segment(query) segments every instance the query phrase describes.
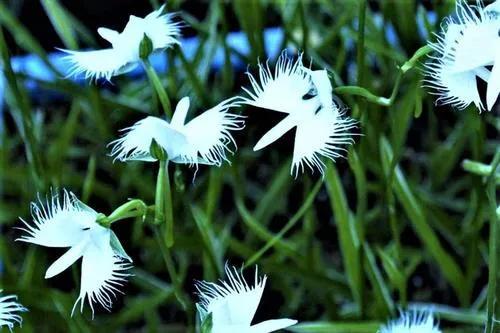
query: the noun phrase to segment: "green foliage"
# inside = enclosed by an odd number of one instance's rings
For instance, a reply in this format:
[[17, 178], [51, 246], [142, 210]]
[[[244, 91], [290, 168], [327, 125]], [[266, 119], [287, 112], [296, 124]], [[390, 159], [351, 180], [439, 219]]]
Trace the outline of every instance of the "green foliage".
[[[372, 333], [401, 307], [416, 303], [432, 305], [446, 332], [483, 332], [484, 324], [493, 333], [493, 318], [500, 318], [496, 269], [498, 248], [498, 159], [500, 120], [496, 112], [479, 114], [474, 108], [462, 111], [434, 107], [435, 98], [422, 87], [421, 64], [429, 50], [415, 31], [417, 17], [425, 17], [425, 9], [415, 1], [386, 1], [380, 7], [383, 23], [393, 25], [399, 43], [392, 44], [385, 38], [385, 26], [375, 25], [376, 15], [368, 5], [364, 10], [353, 1], [285, 1], [243, 0], [226, 3], [213, 0], [202, 21], [181, 10], [180, 17], [196, 30], [201, 42], [194, 58], [189, 60], [178, 46], [165, 54], [171, 67], [167, 73], [157, 74], [146, 60], [143, 64], [148, 77], [134, 81], [122, 76], [113, 80], [120, 93], [113, 93], [94, 84], [80, 85], [61, 79], [48, 83], [13, 72], [8, 58], [18, 50], [35, 54], [48, 63], [46, 52], [6, 5], [0, 1], [0, 53], [7, 86], [5, 128], [0, 134], [0, 255], [2, 266], [0, 289], [15, 294], [30, 311], [24, 315], [23, 332], [116, 332], [120, 331], [173, 332], [194, 331], [196, 321], [193, 279], [220, 279], [226, 259], [236, 266], [256, 265], [270, 277], [262, 300], [262, 318], [291, 317], [301, 321], [292, 332]], [[140, 162], [113, 163], [106, 145], [119, 135], [118, 130], [147, 115], [171, 116], [171, 106], [188, 94], [196, 114], [241, 91], [242, 82], [230, 63], [230, 56], [240, 57], [254, 72], [257, 59], [265, 60], [263, 27], [277, 23], [286, 30], [283, 45], [303, 50], [314, 68], [328, 68], [336, 93], [359, 122], [359, 133], [345, 160], [329, 163], [325, 176], [305, 173], [295, 179], [289, 175], [292, 147], [277, 143], [261, 152], [252, 152], [257, 130], [273, 125], [258, 120], [264, 113], [243, 108], [250, 125], [236, 137], [239, 149], [222, 168], [200, 166], [193, 181], [194, 169], [164, 162], [160, 165]], [[115, 248], [132, 257], [135, 267], [124, 297], [119, 295], [111, 315], [100, 311], [92, 321], [89, 310], [69, 316], [80, 285], [77, 265], [57, 278], [43, 280], [46, 268], [62, 250], [40, 248], [13, 241], [19, 236], [19, 216], [29, 220], [29, 204], [40, 192], [42, 199], [50, 189], [71, 189], [88, 205], [107, 215], [132, 198], [140, 199], [149, 206], [130, 210], [132, 218], [113, 224]], [[95, 37], [56, 0], [43, 0], [42, 4], [65, 48], [90, 45]], [[64, 104], [36, 103], [23, 87], [27, 80], [33, 79], [44, 88], [64, 95]], [[241, 55], [225, 42], [233, 15], [251, 46], [251, 55]], [[209, 68], [218, 46], [224, 50], [225, 65], [213, 74]], [[445, 2], [436, 2], [433, 9], [442, 17], [453, 9]], [[434, 25], [425, 20], [426, 35], [438, 30], [439, 21]], [[3, 35], [11, 36], [17, 48], [8, 49]], [[170, 10], [183, 9], [186, 3], [171, 1]], [[57, 78], [63, 76], [50, 66]], [[203, 319], [202, 328], [212, 323]]]

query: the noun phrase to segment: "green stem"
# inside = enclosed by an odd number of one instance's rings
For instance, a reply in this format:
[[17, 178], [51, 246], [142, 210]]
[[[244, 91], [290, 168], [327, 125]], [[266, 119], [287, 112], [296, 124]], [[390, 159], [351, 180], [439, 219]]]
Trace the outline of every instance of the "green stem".
[[482, 176], [488, 176], [492, 175], [496, 184], [500, 184], [500, 172], [493, 172], [493, 166], [478, 162], [465, 159], [462, 163], [462, 165], [463, 169], [471, 173]]
[[172, 247], [174, 243], [173, 227], [174, 223], [173, 214], [172, 200], [168, 170], [168, 160], [160, 160], [156, 186], [155, 205], [155, 216], [154, 218], [155, 224], [160, 224], [165, 221], [166, 229], [165, 227], [166, 234], [165, 238], [167, 247]]
[[500, 235], [498, 233], [498, 226], [499, 220], [496, 213], [497, 206], [496, 199], [496, 191], [495, 180], [496, 170], [500, 163], [500, 149], [497, 150], [491, 165], [491, 171], [487, 181], [486, 190], [489, 203], [491, 208], [489, 244], [489, 261], [488, 266], [489, 272], [488, 281], [487, 304], [487, 319], [485, 333], [493, 333], [495, 330], [495, 318], [497, 314], [496, 308], [498, 308], [497, 301], [498, 303], [497, 294], [497, 279], [498, 271], [497, 273], [498, 255], [498, 243]]
[[104, 214], [100, 214], [97, 219], [96, 222], [103, 226], [103, 227], [110, 228], [111, 224], [117, 221], [132, 217], [137, 217], [141, 216], [144, 217], [147, 211], [147, 206], [142, 200], [138, 199], [134, 199], [120, 206], [113, 211], [107, 218]]
[[364, 86], [364, 79], [365, 57], [364, 51], [365, 41], [365, 28], [366, 6], [366, 0], [360, 0], [359, 3], [358, 27], [357, 50], [357, 82], [358, 86]]
[[174, 264], [170, 251], [167, 245], [161, 235], [161, 226], [155, 226], [154, 229], [155, 238], [160, 248], [160, 251], [164, 260], [167, 270], [174, 288], [174, 292], [177, 299], [181, 305], [186, 312], [190, 307], [189, 305], [190, 303], [187, 299], [182, 290], [181, 282], [179, 278], [176, 270]]
[[[407, 72], [416, 66], [421, 57], [425, 56], [433, 50], [429, 45], [425, 45], [417, 50], [412, 57], [403, 64], [399, 69], [390, 97], [377, 96], [368, 90], [362, 87], [360, 83], [363, 78], [362, 70], [358, 74], [358, 86], [344, 86], [335, 88], [333, 92], [343, 95], [352, 95], [364, 97], [368, 101], [372, 103], [387, 107], [392, 106], [398, 93], [402, 77]], [[360, 53], [364, 50], [358, 46], [358, 70], [360, 70], [360, 66], [362, 62]], [[360, 39], [361, 35], [358, 39], [358, 44]]]
[[164, 110], [165, 114], [169, 120], [172, 116], [172, 108], [166, 91], [164, 88], [158, 75], [150, 63], [146, 58], [143, 62], [143, 66], [150, 82], [157, 94]]

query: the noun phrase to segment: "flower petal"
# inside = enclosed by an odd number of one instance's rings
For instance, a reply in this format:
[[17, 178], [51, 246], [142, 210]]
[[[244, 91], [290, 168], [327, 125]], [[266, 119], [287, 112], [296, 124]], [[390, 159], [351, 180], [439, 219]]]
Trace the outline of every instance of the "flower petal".
[[116, 39], [119, 35], [120, 34], [116, 31], [108, 28], [103, 27], [99, 27], [97, 31], [100, 36], [104, 39], [108, 41], [109, 43], [113, 44]]
[[[0, 327], [7, 326], [11, 331], [16, 323], [20, 325], [22, 324], [22, 317], [17, 313], [29, 311], [20, 304], [16, 302], [17, 298], [15, 295], [11, 295], [5, 296], [0, 297]], [[0, 289], [0, 294], [2, 291]]]
[[186, 96], [181, 99], [176, 106], [176, 108], [171, 120], [170, 125], [175, 128], [181, 128], [184, 126], [187, 114], [190, 104], [190, 100], [188, 96]]
[[491, 111], [495, 103], [498, 98], [500, 91], [500, 52], [495, 59], [495, 64], [492, 69], [490, 76], [488, 80], [486, 97], [487, 101], [487, 107], [488, 111]]
[[384, 333], [416, 332], [435, 333], [442, 333], [438, 325], [435, 321], [431, 311], [427, 309], [419, 310], [415, 309], [407, 312], [402, 312], [400, 318], [392, 321], [382, 327], [379, 332]]
[[296, 324], [297, 324], [297, 320], [287, 319], [276, 319], [272, 320], [268, 320], [252, 326], [250, 332], [253, 333], [265, 333], [272, 332], [292, 326]]
[[162, 14], [165, 7], [164, 5], [157, 10], [147, 15], [144, 20], [144, 32], [151, 40], [155, 50], [167, 48], [180, 43], [178, 39], [180, 35], [180, 29], [182, 26], [182, 22], [173, 22], [173, 18], [175, 17], [176, 13]]
[[291, 173], [297, 177], [299, 170], [304, 171], [304, 162], [313, 172], [316, 167], [323, 175], [325, 165], [321, 158], [323, 156], [332, 160], [343, 156], [342, 153], [346, 150], [342, 146], [348, 145], [353, 143], [352, 133], [349, 131], [356, 127], [356, 122], [348, 117], [344, 117], [342, 112], [336, 105], [334, 109], [322, 108], [318, 113], [308, 116], [303, 117], [298, 123], [296, 133]]
[[44, 203], [32, 203], [31, 209], [32, 213], [33, 225], [29, 224], [25, 221], [21, 219], [24, 224], [24, 228], [19, 228], [27, 233], [16, 240], [49, 247], [68, 247], [76, 245], [81, 242], [85, 235], [85, 230], [94, 224], [97, 216], [96, 212], [86, 206], [82, 205], [73, 193], [64, 191], [62, 200], [56, 195], [52, 196], [51, 200]]
[[107, 49], [91, 51], [75, 51], [60, 49], [62, 51], [68, 54], [63, 58], [70, 63], [70, 68], [68, 76], [77, 76], [84, 74], [85, 79], [96, 80], [103, 78], [110, 80], [112, 76], [122, 73], [126, 70], [128, 71], [133, 68], [127, 65], [128, 63], [137, 60], [132, 58], [131, 58], [129, 54], [121, 52], [115, 49]]
[[282, 137], [283, 135], [297, 125], [300, 118], [296, 116], [292, 115], [288, 115], [276, 125], [265, 134], [262, 137], [253, 148], [254, 151], [257, 151], [263, 148]]
[[283, 52], [278, 59], [275, 67], [274, 74], [271, 71], [268, 64], [263, 64], [259, 63], [259, 81], [252, 74], [247, 73], [252, 86], [252, 90], [242, 88], [250, 97], [244, 97], [243, 103], [254, 106], [276, 111], [287, 113], [300, 112], [304, 98], [313, 88], [310, 77], [302, 63], [302, 55], [300, 55], [295, 62]]
[[122, 137], [110, 143], [112, 149], [110, 155], [121, 161], [137, 160], [148, 161], [155, 161], [150, 154], [150, 147], [153, 139], [165, 150], [170, 158], [174, 158], [179, 155], [179, 150], [187, 144], [185, 135], [176, 130], [165, 121], [159, 118], [150, 116], [137, 122], [132, 126], [121, 131], [127, 132]]
[[83, 254], [81, 273], [81, 284], [79, 296], [74, 305], [72, 313], [73, 314], [80, 301], [80, 310], [83, 311], [85, 300], [87, 300], [94, 314], [94, 309], [93, 304], [98, 303], [109, 311], [112, 305], [112, 297], [115, 297], [117, 292], [122, 293], [118, 288], [122, 286], [129, 274], [122, 272], [131, 268], [130, 264], [126, 263], [114, 253], [110, 244], [110, 230], [99, 226], [92, 230], [91, 239]]
[[48, 268], [46, 272], [45, 277], [47, 279], [59, 274], [70, 266], [75, 262], [82, 256], [87, 245], [87, 240], [83, 240], [75, 246], [73, 246], [59, 258]]
[[226, 151], [232, 152], [228, 147], [230, 143], [236, 145], [230, 131], [243, 129], [244, 125], [243, 117], [235, 114], [229, 113], [228, 110], [233, 107], [239, 106], [238, 98], [230, 98], [220, 103], [214, 107], [204, 112], [190, 121], [184, 127], [175, 127], [186, 136], [187, 140], [184, 146], [178, 145], [175, 157], [171, 160], [177, 163], [197, 164], [198, 163], [221, 166], [222, 161], [227, 160], [226, 155]]
[[259, 304], [266, 283], [267, 277], [259, 278], [257, 269], [255, 272], [255, 281], [253, 286], [249, 286], [242, 275], [234, 267], [230, 268], [226, 265], [225, 269], [228, 281], [222, 281], [218, 284], [210, 282], [202, 281], [196, 284], [200, 297], [200, 307], [207, 313], [212, 313], [212, 319], [214, 332], [229, 326], [249, 327]]

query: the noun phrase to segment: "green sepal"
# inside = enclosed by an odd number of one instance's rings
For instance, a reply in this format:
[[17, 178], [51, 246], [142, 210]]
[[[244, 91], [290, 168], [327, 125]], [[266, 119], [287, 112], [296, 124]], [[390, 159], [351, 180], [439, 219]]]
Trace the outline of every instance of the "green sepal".
[[168, 155], [164, 149], [159, 145], [155, 139], [152, 139], [152, 141], [150, 147], [150, 155], [155, 159], [159, 161], [164, 161], [168, 159]]
[[210, 333], [212, 332], [213, 322], [212, 317], [212, 313], [207, 313], [203, 310], [201, 308], [197, 303], [197, 308], [200, 315], [200, 318], [202, 318], [201, 323], [201, 333]]
[[152, 40], [145, 34], [144, 33], [143, 38], [140, 43], [139, 50], [139, 54], [140, 58], [144, 60], [148, 59], [149, 55], [153, 52], [153, 47]]
[[118, 256], [131, 262], [133, 262], [132, 258], [126, 253], [121, 243], [115, 233], [111, 230], [110, 240], [110, 244], [113, 250]]

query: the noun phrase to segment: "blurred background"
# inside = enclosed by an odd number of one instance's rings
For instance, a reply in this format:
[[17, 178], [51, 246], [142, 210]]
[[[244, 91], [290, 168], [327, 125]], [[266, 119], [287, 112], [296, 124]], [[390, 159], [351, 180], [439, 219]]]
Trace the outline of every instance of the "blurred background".
[[[14, 293], [30, 311], [24, 315], [23, 332], [189, 332], [195, 327], [195, 279], [215, 280], [222, 276], [224, 264], [257, 266], [270, 277], [254, 322], [284, 316], [302, 321], [295, 332], [375, 333], [381, 324], [409, 305], [431, 303], [447, 332], [482, 332], [485, 318], [488, 248], [488, 225], [492, 204], [487, 199], [484, 178], [465, 172], [460, 163], [466, 158], [489, 164], [499, 143], [500, 118], [498, 109], [480, 114], [472, 107], [461, 111], [435, 105], [435, 99], [423, 85], [422, 59], [417, 67], [401, 76], [398, 68], [439, 31], [443, 17], [454, 13], [455, 1], [371, 1], [357, 0], [276, 1], [266, 0], [202, 1], [168, 1], [167, 9], [178, 12], [176, 20], [185, 22], [181, 46], [156, 55], [154, 62], [173, 105], [184, 96], [191, 96], [191, 118], [224, 99], [242, 93], [241, 87], [250, 85], [244, 71], [257, 72], [257, 59], [273, 61], [285, 47], [291, 55], [301, 50], [314, 69], [327, 68], [334, 86], [360, 85], [377, 96], [389, 97], [400, 78], [393, 104], [384, 106], [354, 95], [338, 94], [348, 114], [359, 121], [358, 137], [345, 158], [329, 164], [325, 176], [307, 171], [295, 179], [290, 174], [294, 131], [260, 152], [251, 150], [258, 139], [281, 119], [282, 115], [254, 108], [238, 110], [247, 117], [247, 129], [234, 134], [239, 150], [220, 168], [200, 166], [194, 180], [195, 169], [180, 165], [170, 165], [175, 224], [175, 244], [169, 253], [162, 252], [148, 223], [131, 219], [112, 225], [134, 263], [133, 275], [109, 314], [98, 307], [93, 321], [89, 309], [69, 317], [79, 289], [80, 264], [49, 280], [44, 279], [45, 270], [65, 250], [43, 248], [13, 241], [20, 236], [18, 216], [30, 221], [29, 203], [53, 189], [70, 189], [95, 210], [107, 214], [132, 197], [154, 204], [157, 164], [139, 162], [113, 163], [107, 144], [119, 136], [119, 130], [148, 115], [163, 116], [160, 105], [142, 70], [113, 78], [112, 82], [66, 79], [55, 54], [56, 48], [81, 49], [107, 47], [95, 30], [102, 26], [122, 31], [130, 14], [143, 17], [162, 4], [158, 1], [116, 1], [0, 0], [0, 41], [4, 79], [0, 85], [0, 198], [0, 287], [8, 294]], [[175, 268], [174, 278], [167, 270], [167, 264]]]

